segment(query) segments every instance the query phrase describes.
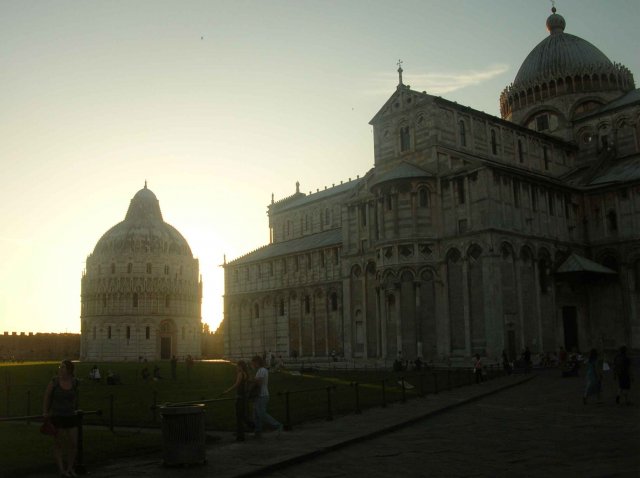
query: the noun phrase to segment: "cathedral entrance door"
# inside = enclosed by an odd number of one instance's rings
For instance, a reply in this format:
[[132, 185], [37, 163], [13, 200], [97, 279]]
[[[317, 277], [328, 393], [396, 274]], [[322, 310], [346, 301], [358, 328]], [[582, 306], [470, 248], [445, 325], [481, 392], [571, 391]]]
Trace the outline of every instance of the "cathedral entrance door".
[[171, 357], [171, 337], [161, 337], [161, 348], [160, 353], [161, 357], [160, 358], [164, 360], [166, 359], [170, 359]]
[[564, 337], [564, 345], [566, 351], [578, 350], [578, 338], [577, 315], [577, 311], [575, 306], [564, 306], [562, 309]]

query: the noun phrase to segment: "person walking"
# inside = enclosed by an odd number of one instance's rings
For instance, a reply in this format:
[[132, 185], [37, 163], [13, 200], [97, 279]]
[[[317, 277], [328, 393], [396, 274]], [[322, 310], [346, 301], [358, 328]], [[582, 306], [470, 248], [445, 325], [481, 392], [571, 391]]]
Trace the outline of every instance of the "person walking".
[[235, 414], [236, 412], [236, 441], [245, 441], [244, 428], [246, 420], [246, 405], [248, 383], [250, 378], [248, 366], [246, 362], [241, 360], [237, 363], [236, 370], [236, 378], [234, 384], [223, 392], [223, 395], [235, 389], [236, 393]]
[[619, 389], [616, 398], [616, 403], [619, 404], [622, 396], [627, 406], [630, 402], [628, 397], [631, 381], [631, 362], [627, 355], [627, 346], [622, 346], [614, 360], [614, 376], [618, 381], [618, 385]]
[[511, 373], [511, 365], [506, 350], [503, 350], [502, 355], [502, 363], [503, 369], [506, 375], [510, 375]]
[[483, 369], [483, 365], [479, 354], [476, 354], [475, 357], [474, 363], [474, 367], [475, 383], [478, 384], [482, 383], [483, 379], [482, 375]]
[[524, 372], [526, 373], [530, 373], [532, 364], [531, 361], [531, 353], [529, 347], [527, 346], [524, 351], [522, 355], [524, 363]]
[[172, 355], [170, 362], [171, 368], [171, 375], [173, 381], [177, 380], [177, 359], [175, 355]]
[[596, 349], [592, 349], [590, 352], [587, 364], [586, 379], [586, 385], [582, 403], [587, 404], [588, 397], [595, 395], [597, 396], [598, 402], [600, 402], [601, 386], [601, 377], [600, 373], [601, 369], [598, 365], [598, 353]]
[[279, 437], [284, 426], [267, 413], [267, 407], [269, 400], [269, 394], [268, 385], [269, 373], [265, 366], [264, 359], [257, 354], [252, 360], [252, 364], [253, 368], [257, 369], [254, 380], [259, 389], [258, 395], [254, 401], [255, 436], [259, 438], [262, 434], [262, 426], [266, 423], [273, 427], [277, 430], [277, 434]]
[[43, 407], [43, 415], [46, 420], [50, 420], [57, 431], [54, 441], [54, 456], [61, 476], [68, 477], [78, 476], [74, 469], [77, 449], [78, 423], [76, 412], [78, 404], [78, 382], [74, 375], [74, 364], [69, 360], [63, 360], [59, 366], [57, 374], [48, 384], [44, 394]]

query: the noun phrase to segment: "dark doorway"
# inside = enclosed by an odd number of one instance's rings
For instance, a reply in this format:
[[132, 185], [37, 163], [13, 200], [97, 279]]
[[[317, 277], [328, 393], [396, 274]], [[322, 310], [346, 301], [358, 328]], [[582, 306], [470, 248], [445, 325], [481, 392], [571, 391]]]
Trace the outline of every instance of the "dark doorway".
[[507, 333], [507, 342], [508, 354], [509, 360], [513, 361], [515, 360], [517, 356], [516, 347], [516, 343], [515, 330], [508, 330]]
[[170, 359], [171, 357], [171, 337], [161, 337], [161, 359]]
[[564, 306], [562, 309], [563, 320], [564, 342], [565, 350], [570, 352], [573, 350], [579, 350], [578, 343], [577, 313], [576, 306]]

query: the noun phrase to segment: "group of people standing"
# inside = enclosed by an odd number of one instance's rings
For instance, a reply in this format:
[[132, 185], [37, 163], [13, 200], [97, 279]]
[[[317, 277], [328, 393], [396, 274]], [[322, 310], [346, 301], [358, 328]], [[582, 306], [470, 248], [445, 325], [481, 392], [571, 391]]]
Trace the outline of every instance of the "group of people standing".
[[[245, 427], [253, 428], [256, 437], [261, 437], [264, 423], [274, 428], [279, 436], [283, 429], [283, 425], [266, 412], [269, 400], [269, 391], [268, 386], [269, 372], [262, 357], [256, 355], [250, 360], [255, 373], [252, 379], [247, 361], [239, 360], [236, 366], [236, 378], [234, 384], [225, 390], [223, 395], [235, 389], [236, 395], [235, 411], [236, 415], [236, 441], [245, 441]], [[253, 424], [248, 419], [247, 408], [251, 400], [253, 404]]]
[[[607, 362], [600, 358], [596, 349], [592, 349], [589, 354], [586, 366], [586, 381], [585, 390], [583, 396], [583, 402], [585, 406], [591, 397], [596, 397], [597, 402], [601, 403], [602, 383], [604, 372], [612, 369]], [[626, 404], [630, 404], [629, 393], [631, 382], [631, 361], [627, 354], [627, 347], [623, 346], [619, 350], [613, 361], [613, 374], [618, 386], [618, 390], [616, 396], [616, 403], [620, 404], [622, 400]]]

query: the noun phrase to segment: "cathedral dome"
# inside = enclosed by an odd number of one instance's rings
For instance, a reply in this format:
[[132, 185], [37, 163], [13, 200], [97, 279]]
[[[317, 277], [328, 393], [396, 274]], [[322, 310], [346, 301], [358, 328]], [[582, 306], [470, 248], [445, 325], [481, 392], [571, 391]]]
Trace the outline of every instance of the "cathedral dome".
[[115, 252], [138, 252], [167, 253], [192, 257], [191, 249], [185, 238], [172, 226], [164, 222], [158, 200], [154, 193], [148, 189], [145, 182], [144, 188], [137, 192], [131, 201], [124, 220], [107, 231], [96, 244], [94, 253]]
[[514, 87], [525, 86], [547, 80], [552, 80], [567, 74], [582, 73], [588, 70], [593, 71], [601, 69], [608, 72], [614, 65], [603, 52], [587, 41], [574, 35], [564, 33], [566, 22], [562, 16], [554, 12], [547, 20], [546, 24], [550, 35], [540, 42], [527, 56], [520, 68], [513, 83]]
[[[635, 88], [633, 76], [626, 66], [611, 61], [604, 53], [587, 41], [577, 36], [565, 33], [566, 21], [561, 15], [557, 14], [555, 7], [545, 23], [550, 34], [531, 50], [520, 67], [512, 84], [504, 89], [500, 97], [500, 109], [502, 118], [522, 124], [528, 124], [535, 109], [544, 110], [546, 105], [567, 119], [572, 117], [574, 109], [587, 99], [594, 104], [603, 104]], [[570, 97], [568, 101], [557, 99]]]

